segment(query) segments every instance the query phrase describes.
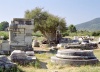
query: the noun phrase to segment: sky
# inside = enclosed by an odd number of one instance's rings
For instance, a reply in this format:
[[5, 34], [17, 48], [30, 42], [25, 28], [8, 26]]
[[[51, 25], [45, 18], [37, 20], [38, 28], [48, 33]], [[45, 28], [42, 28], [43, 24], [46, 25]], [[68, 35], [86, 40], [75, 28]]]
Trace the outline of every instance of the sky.
[[74, 25], [82, 23], [93, 19], [96, 18], [100, 17], [100, 0], [0, 0], [0, 22], [4, 21], [8, 21], [10, 23], [13, 18], [23, 18], [24, 16], [25, 11], [27, 10], [31, 10], [35, 8], [36, 7], [44, 8], [44, 10], [48, 11], [48, 12], [58, 16], [66, 19], [66, 21], [67, 25], [74, 24]]

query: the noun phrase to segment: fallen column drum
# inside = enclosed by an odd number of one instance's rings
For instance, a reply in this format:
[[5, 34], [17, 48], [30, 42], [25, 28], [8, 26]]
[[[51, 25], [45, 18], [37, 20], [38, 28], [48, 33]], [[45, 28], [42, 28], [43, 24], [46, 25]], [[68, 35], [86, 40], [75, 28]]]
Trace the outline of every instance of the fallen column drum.
[[77, 49], [79, 50], [73, 49], [66, 49], [64, 50], [58, 50], [57, 54], [56, 55], [56, 56], [51, 57], [51, 62], [58, 64], [64, 64], [77, 65], [82, 65], [95, 64], [99, 61], [98, 60], [95, 56], [94, 57], [93, 50], [81, 50]]

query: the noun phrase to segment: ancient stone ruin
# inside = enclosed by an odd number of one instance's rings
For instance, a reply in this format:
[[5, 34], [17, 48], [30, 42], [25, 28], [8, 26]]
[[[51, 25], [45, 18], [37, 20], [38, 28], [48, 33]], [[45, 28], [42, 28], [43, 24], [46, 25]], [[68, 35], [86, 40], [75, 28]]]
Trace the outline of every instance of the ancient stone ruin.
[[94, 41], [87, 40], [83, 39], [80, 41], [77, 39], [75, 40], [67, 38], [62, 38], [59, 44], [57, 44], [58, 49], [59, 48], [64, 47], [66, 49], [76, 49], [89, 50], [98, 48], [98, 43]]
[[9, 26], [9, 40], [3, 41], [0, 45], [0, 54], [10, 54], [11, 52], [10, 58], [12, 62], [16, 62], [20, 64], [26, 64], [32, 62], [36, 60], [36, 56], [35, 58], [34, 53], [32, 46], [32, 44], [33, 38], [32, 40], [33, 25], [33, 20], [21, 18], [14, 18], [10, 25]]
[[7, 57], [8, 56], [2, 55], [0, 55], [0, 68], [5, 69], [3, 68], [8, 69], [15, 67], [17, 67], [17, 65], [16, 64], [11, 62]]
[[10, 58], [12, 62], [15, 62], [19, 64], [24, 65], [31, 63], [32, 62], [34, 62], [35, 64], [36, 58], [33, 51], [26, 51], [26, 52], [19, 50], [15, 50], [11, 53]]
[[94, 55], [92, 50], [81, 50], [77, 49], [79, 50], [75, 49], [65, 49], [63, 50], [58, 50], [57, 54], [56, 55], [56, 56], [51, 57], [51, 62], [56, 63], [54, 64], [59, 64], [66, 65], [64, 64], [75, 65], [82, 65], [95, 64], [99, 61], [98, 60]]
[[18, 49], [19, 50], [23, 50], [27, 51], [28, 50], [32, 50], [32, 39], [33, 25], [33, 21], [29, 19], [18, 18], [14, 18], [12, 22], [9, 27], [9, 42], [11, 51]]
[[9, 26], [9, 40], [4, 41], [4, 39], [0, 45], [0, 54], [8, 54], [14, 50], [18, 50], [29, 51], [27, 50], [32, 51], [33, 50], [32, 45], [32, 38], [33, 26], [34, 28], [33, 24], [33, 20], [29, 19], [19, 18], [14, 18], [10, 25]]

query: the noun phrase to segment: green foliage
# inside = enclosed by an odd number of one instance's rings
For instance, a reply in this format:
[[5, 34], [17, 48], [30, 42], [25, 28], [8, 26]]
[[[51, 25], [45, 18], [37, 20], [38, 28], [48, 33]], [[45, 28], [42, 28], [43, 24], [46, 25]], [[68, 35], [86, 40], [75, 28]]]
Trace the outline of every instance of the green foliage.
[[92, 32], [92, 36], [100, 36], [100, 31], [96, 31], [98, 32]]
[[0, 36], [4, 36], [4, 38], [2, 39], [7, 40], [9, 37], [8, 32], [0, 31]]
[[97, 36], [97, 34], [98, 33], [94, 32], [93, 31], [92, 36]]
[[6, 69], [0, 68], [0, 72], [24, 72], [22, 70], [16, 67], [14, 67], [12, 68]]
[[72, 36], [77, 35], [77, 31], [75, 26], [73, 25], [71, 25], [65, 29], [67, 30], [63, 32], [62, 35], [63, 36]]
[[72, 32], [76, 32], [77, 31], [75, 26], [74, 25], [70, 25], [68, 28], [69, 31]]
[[62, 34], [63, 38], [65, 36], [69, 36], [69, 34], [66, 30], [66, 32], [63, 32]]
[[38, 68], [40, 68], [40, 63], [38, 59], [35, 63], [35, 67]]
[[[72, 37], [73, 36], [77, 35], [75, 36], [87, 36], [85, 35], [91, 36], [91, 32], [87, 31], [78, 31], [74, 33], [73, 33]], [[71, 35], [71, 34], [70, 33], [70, 35]], [[74, 34], [75, 34], [75, 35], [74, 35]]]
[[2, 39], [6, 40], [10, 38], [9, 37], [8, 35], [4, 35], [4, 38]]
[[[87, 36], [85, 35], [91, 36], [92, 34], [92, 32], [87, 31], [83, 31], [71, 32], [68, 30], [66, 31], [61, 35], [65, 36]], [[69, 35], [67, 35], [67, 34], [68, 34]]]
[[4, 31], [9, 25], [9, 23], [5, 21], [4, 21], [0, 23], [0, 31]]
[[40, 31], [35, 32], [34, 34], [34, 31], [32, 35], [38, 37], [39, 37], [43, 36]]
[[39, 34], [34, 34], [33, 36], [39, 37], [43, 36]]
[[46, 11], [42, 11], [44, 10], [41, 8], [36, 8], [30, 11], [28, 9], [25, 13], [25, 18], [32, 19], [34, 19], [34, 32], [40, 31], [45, 37], [52, 36], [53, 34], [53, 37], [57, 37], [55, 36], [56, 34], [56, 32], [59, 26], [59, 30], [64, 31], [66, 28], [66, 23], [64, 18], [61, 18], [57, 16], [51, 14]]
[[32, 66], [36, 68], [40, 68], [40, 61], [38, 59], [34, 62], [32, 62], [31, 61], [30, 66]]

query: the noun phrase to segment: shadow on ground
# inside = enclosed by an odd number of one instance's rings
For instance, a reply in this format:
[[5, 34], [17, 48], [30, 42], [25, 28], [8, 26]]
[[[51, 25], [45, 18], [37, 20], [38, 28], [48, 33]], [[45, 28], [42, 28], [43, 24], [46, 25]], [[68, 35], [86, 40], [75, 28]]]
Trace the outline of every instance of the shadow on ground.
[[46, 65], [48, 64], [46, 62], [42, 62], [41, 60], [40, 65], [40, 67], [43, 69], [48, 69]]

